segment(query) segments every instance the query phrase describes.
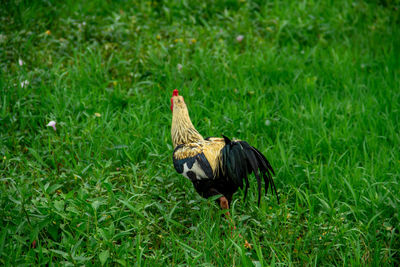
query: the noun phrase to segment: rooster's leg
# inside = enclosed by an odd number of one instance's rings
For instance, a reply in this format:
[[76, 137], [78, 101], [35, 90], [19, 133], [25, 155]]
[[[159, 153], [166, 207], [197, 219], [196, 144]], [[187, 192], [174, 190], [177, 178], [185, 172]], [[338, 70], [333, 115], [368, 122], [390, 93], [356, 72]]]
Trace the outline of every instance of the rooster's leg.
[[217, 199], [217, 204], [218, 202], [222, 210], [227, 210], [225, 213], [226, 218], [230, 220], [232, 222], [229, 211], [229, 203], [231, 199], [231, 195], [228, 195], [228, 197], [225, 196], [220, 193], [219, 191], [214, 188], [211, 188], [208, 192], [208, 196], [221, 195], [223, 195], [222, 196]]
[[[229, 203], [226, 197], [224, 196], [223, 196], [218, 199], [219, 201], [219, 202], [221, 209], [226, 210], [224, 209], [229, 210]], [[225, 214], [228, 217], [226, 218], [230, 218], [230, 214], [228, 210]]]
[[[229, 203], [228, 199], [224, 196], [223, 196], [218, 199], [219, 201], [220, 206], [222, 210], [229, 210]], [[229, 211], [227, 211], [226, 213], [225, 211], [225, 216], [229, 221], [231, 224], [231, 235], [233, 238], [233, 232], [236, 231], [236, 227], [232, 218]], [[241, 237], [240, 233], [239, 236], [240, 237]]]

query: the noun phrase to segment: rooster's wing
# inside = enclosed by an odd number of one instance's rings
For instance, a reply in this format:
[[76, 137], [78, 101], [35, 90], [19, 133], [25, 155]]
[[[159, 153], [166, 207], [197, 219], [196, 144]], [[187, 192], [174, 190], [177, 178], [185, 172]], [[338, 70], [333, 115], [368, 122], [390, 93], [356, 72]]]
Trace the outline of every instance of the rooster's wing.
[[205, 140], [201, 142], [196, 143], [182, 144], [177, 146], [174, 151], [173, 156], [173, 161], [176, 171], [192, 181], [199, 180], [206, 180], [215, 178], [219, 168], [219, 164], [221, 156], [221, 151], [225, 144], [224, 139], [220, 138], [213, 138], [213, 140]]

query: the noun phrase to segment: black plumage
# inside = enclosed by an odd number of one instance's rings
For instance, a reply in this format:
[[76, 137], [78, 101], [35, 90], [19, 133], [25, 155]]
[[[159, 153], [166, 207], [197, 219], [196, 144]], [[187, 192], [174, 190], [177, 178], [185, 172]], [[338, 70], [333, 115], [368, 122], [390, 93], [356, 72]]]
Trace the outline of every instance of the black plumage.
[[273, 169], [269, 162], [262, 153], [255, 148], [251, 146], [245, 141], [232, 141], [224, 135], [225, 145], [222, 150], [222, 165], [225, 170], [224, 178], [230, 180], [239, 188], [243, 188], [243, 180], [245, 183], [245, 192], [244, 199], [246, 199], [249, 185], [248, 175], [254, 172], [258, 186], [258, 205], [260, 204], [261, 196], [261, 175], [264, 180], [265, 186], [265, 194], [267, 194], [269, 185], [276, 195], [279, 204], [279, 197], [277, 193], [275, 185], [273, 181], [271, 173], [275, 174]]
[[[265, 193], [267, 193], [269, 185], [276, 195], [279, 204], [279, 199], [272, 177], [274, 171], [269, 162], [261, 152], [244, 141], [231, 141], [228, 137], [224, 136], [219, 141], [223, 143], [219, 152], [221, 156], [219, 158], [221, 161], [218, 166], [218, 170], [213, 172], [211, 166], [201, 149], [197, 154], [179, 159], [188, 147], [184, 145], [178, 145], [174, 151], [173, 161], [176, 171], [191, 180], [197, 192], [203, 197], [208, 198], [212, 196], [221, 194], [225, 196], [230, 204], [233, 195], [239, 188], [245, 187], [245, 192], [244, 199], [246, 199], [249, 185], [248, 175], [254, 173], [258, 186], [258, 205], [260, 204], [261, 196], [261, 186], [263, 178], [265, 185]], [[203, 142], [212, 142], [212, 139], [206, 138]], [[206, 144], [201, 148], [206, 149]]]

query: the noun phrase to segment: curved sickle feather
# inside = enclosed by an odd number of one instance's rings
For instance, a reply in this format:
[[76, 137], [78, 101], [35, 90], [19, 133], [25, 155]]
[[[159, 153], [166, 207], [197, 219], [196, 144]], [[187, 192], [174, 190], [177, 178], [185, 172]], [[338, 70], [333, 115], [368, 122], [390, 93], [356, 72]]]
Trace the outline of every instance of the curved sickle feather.
[[259, 170], [258, 161], [255, 155], [252, 150], [250, 145], [248, 145], [248, 143], [242, 141], [242, 142], [239, 143], [244, 147], [244, 150], [247, 156], [247, 160], [251, 167], [255, 175], [257, 181], [258, 187], [258, 206], [259, 206], [261, 199], [261, 179], [259, 175]]
[[275, 196], [276, 194], [278, 204], [280, 203], [279, 198], [272, 176], [270, 172], [275, 175], [274, 171], [272, 168], [272, 167], [269, 162], [261, 152], [256, 149], [257, 148], [252, 147], [256, 153], [257, 157], [259, 158], [259, 162], [261, 162], [264, 168], [262, 171], [265, 184], [265, 194], [267, 194], [269, 184], [271, 184], [271, 188], [272, 192], [275, 192]]

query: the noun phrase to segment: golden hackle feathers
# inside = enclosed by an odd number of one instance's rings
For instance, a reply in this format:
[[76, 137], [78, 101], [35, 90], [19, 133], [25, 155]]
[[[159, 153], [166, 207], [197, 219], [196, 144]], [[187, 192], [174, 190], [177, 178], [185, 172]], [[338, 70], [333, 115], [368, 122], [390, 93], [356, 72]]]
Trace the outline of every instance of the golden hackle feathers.
[[212, 169], [214, 174], [217, 174], [221, 166], [221, 149], [224, 147], [225, 143], [223, 138], [212, 138], [205, 140], [199, 132], [195, 128], [192, 123], [185, 103], [182, 96], [172, 96], [173, 106], [173, 111], [171, 133], [173, 145], [175, 147], [182, 144], [186, 145], [178, 151], [175, 152], [174, 156], [178, 159], [192, 157], [203, 152]]
[[174, 157], [178, 160], [193, 157], [203, 152], [203, 147], [201, 144], [197, 143], [190, 143], [183, 146], [178, 150], [174, 152]]
[[192, 123], [185, 103], [182, 96], [172, 96], [173, 106], [173, 111], [171, 133], [173, 145], [175, 148], [177, 145], [184, 144], [195, 143], [200, 141], [204, 141], [204, 139], [201, 135], [195, 128]]
[[221, 150], [225, 145], [225, 141], [221, 138], [211, 138], [207, 141], [207, 145], [203, 152], [205, 156], [209, 162], [215, 176], [218, 176], [218, 171], [223, 170], [222, 165]]

